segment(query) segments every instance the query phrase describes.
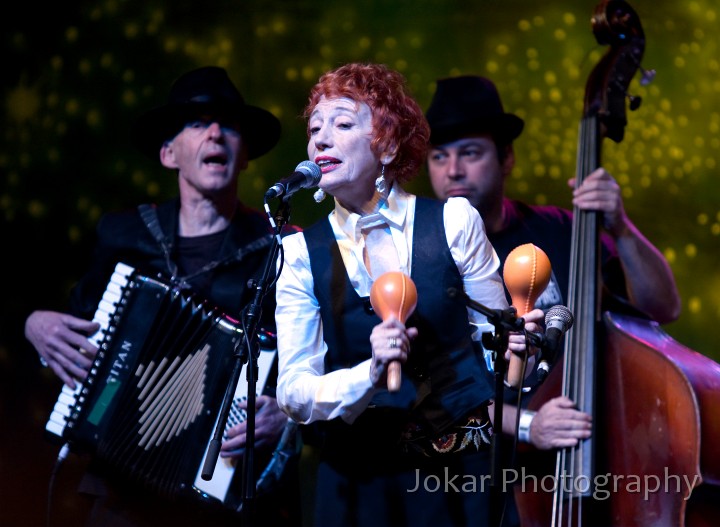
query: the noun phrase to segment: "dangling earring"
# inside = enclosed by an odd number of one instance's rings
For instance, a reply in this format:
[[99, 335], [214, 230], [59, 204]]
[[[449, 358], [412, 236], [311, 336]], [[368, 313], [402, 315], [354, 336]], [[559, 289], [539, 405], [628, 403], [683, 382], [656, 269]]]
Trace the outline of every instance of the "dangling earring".
[[326, 193], [322, 189], [318, 189], [313, 195], [314, 200], [318, 203], [322, 202], [325, 198], [326, 197]]
[[376, 189], [379, 193], [384, 194], [386, 190], [387, 187], [386, 182], [384, 175], [385, 175], [385, 165], [383, 164], [381, 169], [381, 173], [379, 177], [375, 180], [375, 187]]

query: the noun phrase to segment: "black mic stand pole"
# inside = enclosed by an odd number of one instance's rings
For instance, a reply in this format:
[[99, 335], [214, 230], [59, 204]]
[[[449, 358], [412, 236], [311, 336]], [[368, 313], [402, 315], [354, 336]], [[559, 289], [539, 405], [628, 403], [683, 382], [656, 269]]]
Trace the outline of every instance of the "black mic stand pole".
[[234, 351], [235, 361], [231, 378], [223, 399], [218, 420], [201, 475], [204, 480], [211, 480], [219, 454], [223, 435], [243, 365], [247, 361], [247, 379], [246, 444], [243, 455], [242, 489], [243, 495], [239, 510], [242, 516], [242, 525], [249, 527], [253, 526], [255, 492], [254, 467], [256, 397], [259, 347], [257, 341], [257, 327], [262, 311], [262, 300], [269, 290], [269, 285], [274, 279], [278, 252], [281, 244], [281, 230], [288, 223], [290, 206], [288, 200], [282, 199], [275, 216], [275, 231], [262, 277], [260, 281], [254, 282], [255, 296], [243, 314], [244, 337], [236, 345]]

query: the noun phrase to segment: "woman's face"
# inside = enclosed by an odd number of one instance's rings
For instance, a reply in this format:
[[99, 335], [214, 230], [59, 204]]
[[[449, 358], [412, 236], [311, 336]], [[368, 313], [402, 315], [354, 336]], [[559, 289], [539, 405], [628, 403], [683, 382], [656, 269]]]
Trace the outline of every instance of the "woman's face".
[[360, 103], [348, 98], [333, 98], [327, 99], [323, 96], [313, 110], [308, 123], [309, 133], [308, 158], [320, 166], [323, 175], [319, 187], [336, 197], [342, 204], [352, 210], [357, 210], [374, 195], [374, 181], [379, 174], [380, 161], [371, 149], [371, 142], [373, 137], [372, 114], [370, 107], [364, 103]]

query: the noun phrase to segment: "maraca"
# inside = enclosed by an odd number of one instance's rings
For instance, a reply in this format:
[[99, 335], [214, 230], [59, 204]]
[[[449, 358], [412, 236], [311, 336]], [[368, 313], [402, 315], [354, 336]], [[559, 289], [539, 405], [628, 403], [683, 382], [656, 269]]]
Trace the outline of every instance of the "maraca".
[[[404, 324], [417, 305], [417, 291], [414, 283], [410, 277], [404, 273], [397, 271], [382, 273], [373, 283], [370, 294], [370, 299], [373, 309], [383, 321], [393, 315]], [[388, 390], [392, 392], [399, 390], [401, 382], [401, 364], [397, 361], [391, 361], [388, 367], [387, 382]]]
[[[512, 250], [507, 257], [504, 265], [503, 274], [504, 281], [512, 300], [512, 305], [516, 308], [518, 317], [522, 316], [533, 309], [537, 299], [547, 286], [551, 275], [551, 265], [547, 256], [543, 250], [529, 242], [519, 246]], [[508, 372], [508, 385], [517, 388], [520, 383], [523, 358], [512, 352]]]

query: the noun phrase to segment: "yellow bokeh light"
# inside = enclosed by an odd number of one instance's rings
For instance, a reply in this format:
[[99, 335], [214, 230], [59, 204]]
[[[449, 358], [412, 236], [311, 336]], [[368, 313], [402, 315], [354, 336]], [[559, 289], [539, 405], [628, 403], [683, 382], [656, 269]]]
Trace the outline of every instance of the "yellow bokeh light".
[[28, 214], [32, 217], [38, 218], [45, 215], [47, 211], [46, 206], [41, 201], [37, 200], [32, 200], [28, 202], [27, 208]]
[[171, 53], [175, 51], [178, 47], [179, 43], [176, 39], [172, 38], [168, 38], [163, 41], [163, 48], [166, 53]]
[[302, 78], [305, 80], [314, 80], [316, 76], [315, 69], [310, 66], [306, 66], [302, 68]]
[[68, 99], [65, 105], [65, 110], [68, 115], [74, 115], [78, 113], [80, 105], [79, 104], [78, 100], [74, 99]]
[[672, 248], [666, 248], [663, 252], [664, 255], [667, 261], [671, 264], [675, 262], [677, 257], [677, 255], [676, 251]]
[[688, 299], [688, 311], [693, 314], [697, 314], [701, 312], [702, 308], [702, 301], [698, 296], [693, 296]]
[[272, 31], [276, 34], [280, 35], [285, 33], [287, 29], [287, 25], [285, 21], [282, 19], [276, 19], [272, 24]]
[[98, 110], [94, 109], [88, 112], [86, 119], [86, 121], [89, 127], [95, 127], [99, 125], [101, 121], [101, 115]]
[[76, 225], [70, 225], [68, 228], [68, 240], [73, 243], [79, 242], [82, 238], [82, 230]]
[[76, 42], [78, 39], [79, 35], [79, 31], [77, 27], [71, 26], [67, 28], [65, 32], [65, 36], [68, 42]]

